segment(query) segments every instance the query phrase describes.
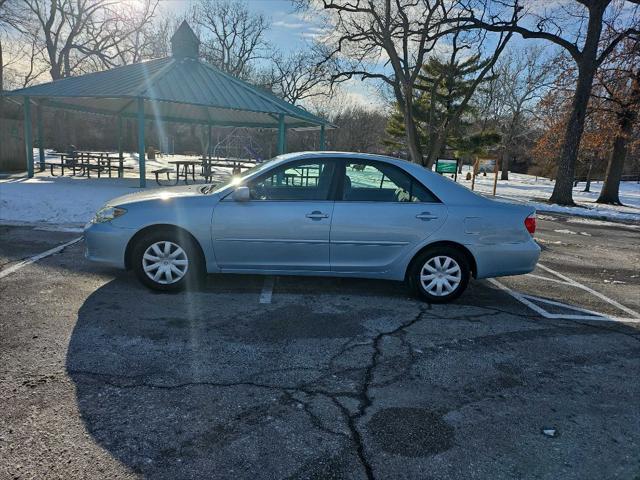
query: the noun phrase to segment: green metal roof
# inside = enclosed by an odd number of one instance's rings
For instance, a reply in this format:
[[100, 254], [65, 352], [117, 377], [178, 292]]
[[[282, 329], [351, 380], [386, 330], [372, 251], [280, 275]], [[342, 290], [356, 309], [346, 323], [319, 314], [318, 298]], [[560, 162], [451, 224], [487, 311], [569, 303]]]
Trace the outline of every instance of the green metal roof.
[[245, 126], [271, 128], [277, 128], [279, 115], [283, 115], [286, 127], [301, 129], [329, 125], [327, 121], [248, 83], [229, 75], [210, 65], [191, 57], [173, 56], [146, 62], [124, 66], [105, 71], [66, 78], [5, 93], [8, 97], [27, 96], [35, 100], [40, 99], [45, 106], [73, 109], [100, 114], [135, 117], [137, 113], [137, 98], [145, 98], [145, 116], [150, 119], [179, 122], [209, 124], [224, 126]]

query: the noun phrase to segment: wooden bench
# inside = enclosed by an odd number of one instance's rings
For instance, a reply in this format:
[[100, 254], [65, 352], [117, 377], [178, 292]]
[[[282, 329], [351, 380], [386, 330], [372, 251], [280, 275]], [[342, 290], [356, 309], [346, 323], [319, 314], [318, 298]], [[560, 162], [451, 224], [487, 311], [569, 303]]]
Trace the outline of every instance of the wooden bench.
[[166, 174], [167, 178], [167, 181], [170, 181], [170, 173], [174, 173], [174, 169], [166, 167], [164, 168], [156, 169], [151, 171], [155, 176], [155, 180], [158, 185], [163, 185], [160, 183], [159, 176], [161, 174]]
[[112, 171], [116, 171], [118, 175], [118, 178], [122, 178], [124, 175], [124, 171], [127, 170], [134, 170], [134, 167], [130, 166], [108, 165], [102, 165], [104, 169], [108, 171], [109, 178], [111, 178], [111, 173]]

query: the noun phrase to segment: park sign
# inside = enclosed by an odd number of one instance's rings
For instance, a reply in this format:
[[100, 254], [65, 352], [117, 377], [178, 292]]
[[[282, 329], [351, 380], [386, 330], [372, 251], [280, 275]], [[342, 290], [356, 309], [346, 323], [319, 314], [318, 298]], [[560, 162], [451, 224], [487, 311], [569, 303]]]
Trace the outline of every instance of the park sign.
[[436, 172], [441, 174], [450, 173], [455, 174], [457, 173], [458, 161], [457, 159], [437, 159], [436, 164]]

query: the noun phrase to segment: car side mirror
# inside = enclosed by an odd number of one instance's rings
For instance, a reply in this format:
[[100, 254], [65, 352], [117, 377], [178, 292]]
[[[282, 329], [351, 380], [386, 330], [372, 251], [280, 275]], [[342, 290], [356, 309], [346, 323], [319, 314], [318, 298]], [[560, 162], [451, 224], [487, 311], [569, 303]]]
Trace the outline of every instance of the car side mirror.
[[234, 201], [241, 202], [246, 202], [250, 200], [250, 189], [246, 186], [240, 186], [236, 188], [232, 194], [232, 198]]

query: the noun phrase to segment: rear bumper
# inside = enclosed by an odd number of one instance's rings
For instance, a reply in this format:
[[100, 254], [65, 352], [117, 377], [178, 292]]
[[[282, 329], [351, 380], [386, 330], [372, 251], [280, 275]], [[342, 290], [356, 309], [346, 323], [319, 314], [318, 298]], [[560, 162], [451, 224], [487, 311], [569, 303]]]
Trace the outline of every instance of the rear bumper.
[[90, 260], [96, 262], [119, 268], [125, 268], [125, 253], [127, 245], [130, 239], [134, 235], [135, 230], [131, 229], [115, 227], [108, 222], [104, 223], [95, 223], [87, 224], [84, 229], [85, 249], [85, 257]]
[[532, 239], [524, 243], [510, 244], [482, 245], [468, 246], [476, 261], [478, 279], [491, 277], [515, 275], [528, 273], [534, 270], [540, 255], [541, 249], [535, 241]]

